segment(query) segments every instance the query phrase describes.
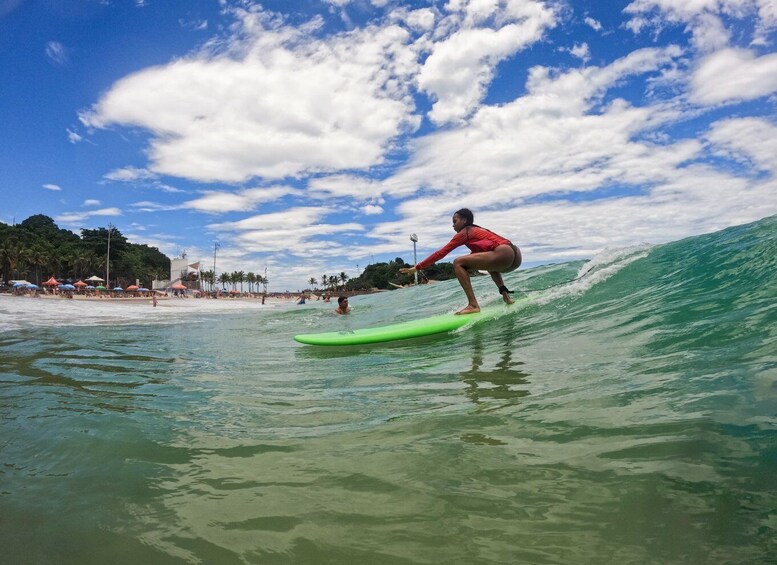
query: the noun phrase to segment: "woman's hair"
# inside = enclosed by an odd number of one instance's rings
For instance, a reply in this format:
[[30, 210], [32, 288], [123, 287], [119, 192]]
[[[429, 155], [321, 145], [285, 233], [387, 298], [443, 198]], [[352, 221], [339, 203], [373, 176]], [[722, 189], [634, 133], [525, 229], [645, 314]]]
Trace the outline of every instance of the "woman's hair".
[[340, 305], [347, 300], [347, 297], [345, 296], [341, 296], [339, 297], [338, 298], [338, 304]]
[[463, 208], [455, 212], [455, 214], [462, 218], [466, 221], [466, 226], [474, 225], [474, 215], [472, 211], [467, 208]]

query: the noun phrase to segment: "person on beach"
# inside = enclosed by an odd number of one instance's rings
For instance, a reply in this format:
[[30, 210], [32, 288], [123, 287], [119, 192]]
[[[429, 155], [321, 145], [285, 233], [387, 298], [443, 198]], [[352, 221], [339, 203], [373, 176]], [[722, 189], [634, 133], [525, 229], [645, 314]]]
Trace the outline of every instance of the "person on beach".
[[348, 298], [344, 296], [340, 296], [338, 299], [338, 307], [333, 311], [339, 315], [345, 315], [351, 312], [351, 308], [349, 306], [348, 302]]
[[474, 294], [468, 270], [487, 270], [496, 284], [505, 303], [510, 305], [514, 302], [502, 278], [502, 274], [514, 271], [521, 265], [522, 257], [519, 248], [502, 236], [474, 224], [474, 214], [468, 208], [462, 208], [453, 214], [452, 223], [456, 233], [449, 243], [413, 267], [399, 269], [401, 273], [409, 274], [432, 265], [461, 245], [466, 245], [473, 253], [456, 258], [453, 263], [455, 274], [468, 300], [467, 306], [456, 313], [460, 315], [480, 312], [480, 307]]

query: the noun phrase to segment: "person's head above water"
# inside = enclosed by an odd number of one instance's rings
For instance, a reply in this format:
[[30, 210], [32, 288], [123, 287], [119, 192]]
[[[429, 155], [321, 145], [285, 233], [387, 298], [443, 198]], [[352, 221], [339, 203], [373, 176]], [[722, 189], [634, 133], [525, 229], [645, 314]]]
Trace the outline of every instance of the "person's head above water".
[[346, 304], [346, 306], [348, 302], [348, 298], [344, 296], [340, 296], [339, 298], [338, 296], [338, 303], [342, 308], [343, 304]]
[[454, 213], [452, 218], [454, 231], [458, 232], [468, 226], [474, 225], [474, 215], [472, 211], [467, 208], [462, 208]]

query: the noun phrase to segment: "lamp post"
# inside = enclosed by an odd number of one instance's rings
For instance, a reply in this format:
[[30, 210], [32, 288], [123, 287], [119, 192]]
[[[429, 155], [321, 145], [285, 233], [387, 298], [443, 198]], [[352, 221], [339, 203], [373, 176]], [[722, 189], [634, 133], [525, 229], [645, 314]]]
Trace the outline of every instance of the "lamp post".
[[[410, 235], [410, 239], [413, 243], [414, 255], [414, 267], [417, 263], [416, 248], [416, 245], [418, 241], [418, 236], [414, 233]], [[417, 271], [418, 270], [414, 271], [415, 284], [417, 287], [418, 283], [418, 275]]]

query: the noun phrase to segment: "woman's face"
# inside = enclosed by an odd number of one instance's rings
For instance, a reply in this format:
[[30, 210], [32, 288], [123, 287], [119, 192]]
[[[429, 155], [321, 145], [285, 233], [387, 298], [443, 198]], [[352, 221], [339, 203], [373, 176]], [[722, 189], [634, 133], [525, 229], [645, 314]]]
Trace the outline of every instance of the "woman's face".
[[457, 232], [461, 231], [466, 225], [466, 220], [462, 217], [457, 214], [453, 214], [452, 221], [453, 229]]

